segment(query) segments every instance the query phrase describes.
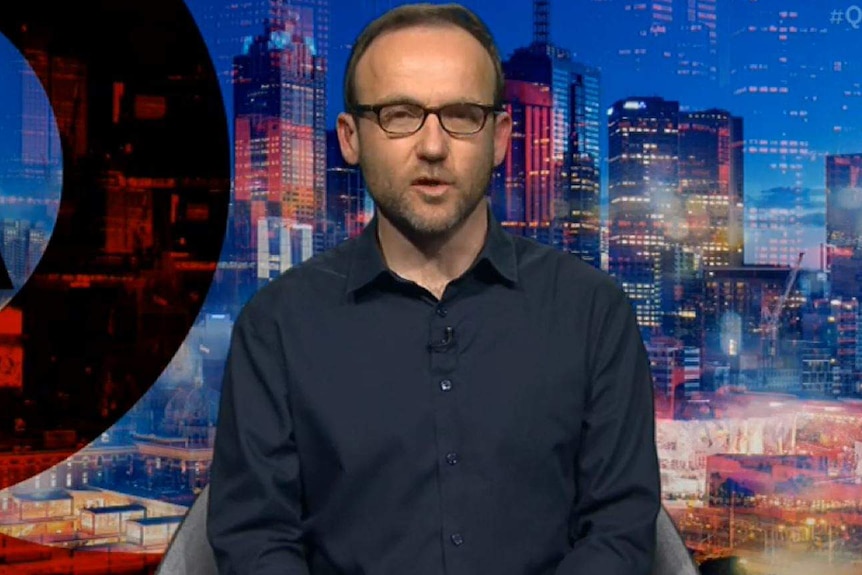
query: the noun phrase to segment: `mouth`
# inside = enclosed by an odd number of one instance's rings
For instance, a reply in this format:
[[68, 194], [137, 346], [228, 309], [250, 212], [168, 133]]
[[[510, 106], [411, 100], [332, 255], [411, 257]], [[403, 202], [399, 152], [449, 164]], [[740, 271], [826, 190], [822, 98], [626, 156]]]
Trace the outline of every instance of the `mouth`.
[[420, 177], [411, 181], [412, 185], [427, 186], [445, 185], [449, 185], [450, 182], [440, 179], [429, 177]]
[[420, 177], [411, 181], [411, 186], [418, 189], [427, 194], [441, 194], [451, 186], [451, 182], [440, 179], [428, 177]]

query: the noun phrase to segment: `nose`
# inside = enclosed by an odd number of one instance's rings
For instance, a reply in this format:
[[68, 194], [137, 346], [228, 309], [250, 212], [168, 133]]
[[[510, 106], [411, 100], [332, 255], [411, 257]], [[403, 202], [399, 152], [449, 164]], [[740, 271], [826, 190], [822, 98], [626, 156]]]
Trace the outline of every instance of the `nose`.
[[443, 159], [447, 156], [449, 143], [448, 138], [448, 134], [441, 125], [439, 117], [435, 114], [429, 114], [424, 124], [421, 129], [417, 134], [418, 139], [417, 144], [417, 152], [420, 157], [428, 161], [438, 161]]

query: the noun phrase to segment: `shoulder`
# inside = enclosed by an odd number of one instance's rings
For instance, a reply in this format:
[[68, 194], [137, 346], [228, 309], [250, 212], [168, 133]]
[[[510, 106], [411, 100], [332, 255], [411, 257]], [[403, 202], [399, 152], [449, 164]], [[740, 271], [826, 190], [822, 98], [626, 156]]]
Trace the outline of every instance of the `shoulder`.
[[330, 249], [313, 256], [307, 260], [284, 271], [277, 277], [260, 287], [249, 299], [243, 307], [239, 317], [257, 320], [278, 319], [298, 310], [307, 310], [339, 302], [344, 295], [348, 272], [356, 238], [345, 241]]
[[527, 291], [540, 288], [545, 294], [581, 306], [586, 304], [613, 305], [626, 299], [625, 293], [619, 283], [608, 273], [585, 261], [577, 255], [551, 247], [528, 238], [514, 237], [515, 247], [518, 259], [519, 278]]

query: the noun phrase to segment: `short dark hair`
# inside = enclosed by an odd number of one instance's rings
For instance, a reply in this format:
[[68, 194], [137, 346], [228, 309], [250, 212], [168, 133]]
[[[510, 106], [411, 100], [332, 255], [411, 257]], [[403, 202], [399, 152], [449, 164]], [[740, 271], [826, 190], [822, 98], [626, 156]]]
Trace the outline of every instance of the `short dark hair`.
[[494, 66], [496, 79], [493, 106], [501, 106], [504, 89], [504, 79], [500, 55], [491, 32], [483, 21], [474, 13], [462, 5], [453, 3], [445, 4], [419, 3], [399, 6], [387, 12], [367, 25], [357, 38], [352, 48], [344, 77], [344, 108], [349, 111], [357, 104], [355, 78], [357, 64], [373, 41], [384, 33], [411, 27], [427, 25], [435, 26], [454, 26], [465, 30], [478, 40], [490, 56]]

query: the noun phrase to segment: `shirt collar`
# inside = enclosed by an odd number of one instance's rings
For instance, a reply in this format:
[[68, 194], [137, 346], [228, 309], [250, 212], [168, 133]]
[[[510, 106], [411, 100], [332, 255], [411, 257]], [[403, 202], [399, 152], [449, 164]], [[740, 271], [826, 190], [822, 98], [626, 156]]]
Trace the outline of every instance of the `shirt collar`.
[[[377, 237], [378, 216], [376, 213], [357, 238], [349, 265], [346, 290], [349, 294], [371, 283], [381, 275], [389, 272], [378, 244]], [[487, 261], [500, 276], [513, 284], [518, 284], [517, 262], [514, 241], [510, 233], [504, 230], [493, 214], [488, 204], [488, 229], [485, 243], [471, 269], [483, 261]]]

